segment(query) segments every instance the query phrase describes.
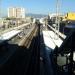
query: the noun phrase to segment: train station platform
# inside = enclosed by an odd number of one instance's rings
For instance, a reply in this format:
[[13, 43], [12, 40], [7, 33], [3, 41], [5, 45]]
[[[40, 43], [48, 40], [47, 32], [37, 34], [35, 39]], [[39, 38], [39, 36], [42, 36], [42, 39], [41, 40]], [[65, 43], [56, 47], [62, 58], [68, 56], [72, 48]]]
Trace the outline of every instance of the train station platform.
[[54, 52], [54, 50], [56, 46], [60, 47], [60, 46], [63, 42], [63, 40], [58, 37], [53, 31], [47, 30], [46, 30], [42, 31], [42, 32], [40, 40], [41, 41], [40, 46], [41, 46], [40, 51], [40, 59], [43, 61], [40, 63], [41, 71], [40, 69], [41, 73], [40, 71], [41, 74], [39, 75], [54, 75], [53, 67], [50, 55], [53, 50]]
[[60, 47], [61, 43], [62, 45], [63, 40], [56, 34], [52, 31], [43, 31], [43, 37], [45, 45], [46, 46], [52, 49], [56, 48], [54, 47], [56, 46]]

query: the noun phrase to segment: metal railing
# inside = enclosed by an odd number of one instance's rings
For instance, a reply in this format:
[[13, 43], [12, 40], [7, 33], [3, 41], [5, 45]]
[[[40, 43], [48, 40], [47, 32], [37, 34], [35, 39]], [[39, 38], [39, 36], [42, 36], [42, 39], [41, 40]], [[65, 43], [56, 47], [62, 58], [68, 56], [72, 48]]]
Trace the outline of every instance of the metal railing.
[[31, 24], [29, 23], [25, 23], [27, 24], [18, 25], [20, 26], [13, 27], [6, 29], [5, 29], [1, 31], [0, 30], [0, 35], [4, 33], [8, 32], [12, 30], [19, 29], [27, 26]]
[[63, 39], [67, 38], [65, 37], [67, 36], [62, 33], [57, 31], [59, 30], [55, 30], [52, 26], [48, 25], [47, 26], [49, 27], [57, 34]]

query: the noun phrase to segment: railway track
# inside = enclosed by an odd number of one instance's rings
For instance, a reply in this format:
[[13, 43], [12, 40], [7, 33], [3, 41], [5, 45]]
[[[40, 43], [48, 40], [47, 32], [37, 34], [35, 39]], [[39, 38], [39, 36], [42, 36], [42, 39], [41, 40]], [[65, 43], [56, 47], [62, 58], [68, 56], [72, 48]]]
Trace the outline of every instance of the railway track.
[[11, 50], [15, 49], [15, 51], [8, 61], [2, 66], [0, 68], [0, 74], [4, 75], [2, 74], [13, 75], [32, 75], [30, 74], [28, 73], [32, 73], [34, 75], [39, 75], [38, 72], [39, 74], [38, 70], [39, 71], [38, 67], [39, 68], [38, 66], [39, 62], [38, 63], [39, 59], [39, 34], [40, 30], [39, 32], [39, 27], [40, 26], [36, 25], [35, 26], [31, 32], [20, 41], [18, 45], [11, 45], [7, 44], [9, 45]]
[[38, 26], [38, 30], [36, 34], [36, 38], [35, 36], [32, 48], [33, 52], [32, 52], [30, 61], [27, 73], [24, 75], [32, 75], [30, 74], [35, 75], [39, 75], [40, 73], [39, 74], [40, 67], [39, 63], [40, 64], [39, 60], [40, 62], [39, 57], [40, 59], [40, 40], [39, 42], [40, 38], [40, 28], [39, 27], [41, 26]]
[[34, 37], [35, 37], [38, 29], [35, 25], [30, 32], [26, 35], [24, 37], [19, 43], [18, 45], [20, 46], [24, 46], [28, 48], [29, 48], [30, 45], [33, 38]]

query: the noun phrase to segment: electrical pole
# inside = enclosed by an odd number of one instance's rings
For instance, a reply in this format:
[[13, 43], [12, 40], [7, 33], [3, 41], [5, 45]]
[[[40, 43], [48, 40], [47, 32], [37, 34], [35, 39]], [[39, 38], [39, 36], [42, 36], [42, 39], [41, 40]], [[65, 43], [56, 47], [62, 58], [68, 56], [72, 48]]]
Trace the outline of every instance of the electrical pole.
[[0, 19], [1, 17], [1, 12], [2, 14], [1, 7], [1, 0], [0, 1]]
[[[60, 5], [59, 0], [56, 0], [56, 27], [55, 28], [58, 32], [59, 33], [60, 26], [59, 21], [60, 23], [59, 11]], [[59, 35], [58, 33], [58, 37], [59, 39]]]

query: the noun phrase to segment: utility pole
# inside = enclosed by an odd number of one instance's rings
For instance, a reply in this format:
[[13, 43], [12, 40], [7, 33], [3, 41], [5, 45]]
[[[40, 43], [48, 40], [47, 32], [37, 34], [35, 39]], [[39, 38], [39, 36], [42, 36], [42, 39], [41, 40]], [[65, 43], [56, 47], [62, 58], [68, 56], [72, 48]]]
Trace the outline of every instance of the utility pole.
[[[59, 21], [60, 23], [59, 11], [60, 5], [59, 0], [56, 0], [56, 27], [55, 28], [58, 32], [59, 33], [60, 26]], [[59, 39], [59, 35], [58, 33], [58, 37]]]
[[57, 21], [58, 31], [59, 33], [60, 24], [59, 26], [60, 19], [59, 14], [60, 16], [59, 8], [60, 10], [60, 5], [59, 0], [57, 0]]
[[1, 0], [0, 1], [0, 19], [1, 17], [1, 12], [2, 14], [1, 7]]
[[47, 31], [47, 16], [45, 19], [45, 25]]

